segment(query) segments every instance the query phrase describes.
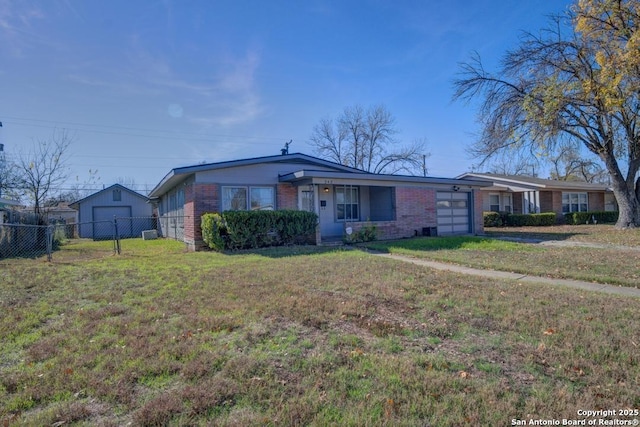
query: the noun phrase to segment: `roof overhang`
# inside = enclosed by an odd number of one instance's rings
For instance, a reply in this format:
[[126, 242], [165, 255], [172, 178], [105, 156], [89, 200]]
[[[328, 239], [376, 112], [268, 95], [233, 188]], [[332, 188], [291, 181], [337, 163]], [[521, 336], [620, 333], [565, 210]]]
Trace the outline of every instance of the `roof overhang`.
[[14, 206], [16, 207], [21, 206], [21, 203], [16, 201], [2, 198], [0, 198], [0, 207], [5, 206]]
[[381, 186], [407, 185], [428, 186], [454, 186], [472, 188], [478, 188], [487, 187], [492, 185], [491, 181], [471, 180], [467, 180], [452, 178], [446, 178], [424, 177], [400, 175], [392, 175], [365, 173], [351, 173], [311, 170], [303, 170], [305, 169], [279, 176], [279, 182], [287, 182], [298, 185], [318, 184], [323, 185], [358, 185]]
[[518, 192], [547, 190], [549, 191], [573, 191], [592, 192], [603, 191], [608, 192], [613, 191], [608, 186], [600, 184], [595, 184], [576, 181], [561, 181], [531, 177], [520, 177], [498, 175], [475, 173], [466, 173], [458, 176], [460, 178], [473, 180], [478, 179], [493, 182], [493, 187], [486, 190]]
[[149, 194], [149, 198], [154, 199], [158, 198], [189, 177], [199, 172], [209, 171], [237, 167], [248, 166], [265, 163], [297, 163], [310, 166], [317, 165], [332, 168], [338, 171], [349, 174], [358, 174], [362, 172], [360, 170], [315, 157], [299, 153], [292, 154], [268, 156], [218, 162], [205, 164], [181, 167], [172, 169], [152, 190]]

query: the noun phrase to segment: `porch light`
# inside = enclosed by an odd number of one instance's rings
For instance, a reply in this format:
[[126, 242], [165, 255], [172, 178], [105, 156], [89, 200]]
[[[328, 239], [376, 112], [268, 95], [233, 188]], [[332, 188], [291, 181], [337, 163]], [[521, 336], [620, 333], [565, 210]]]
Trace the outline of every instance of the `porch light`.
[[459, 191], [460, 187], [456, 185], [454, 185], [452, 189], [453, 189], [454, 193], [455, 192]]
[[329, 192], [329, 187], [324, 187], [323, 190], [326, 194], [327, 193]]

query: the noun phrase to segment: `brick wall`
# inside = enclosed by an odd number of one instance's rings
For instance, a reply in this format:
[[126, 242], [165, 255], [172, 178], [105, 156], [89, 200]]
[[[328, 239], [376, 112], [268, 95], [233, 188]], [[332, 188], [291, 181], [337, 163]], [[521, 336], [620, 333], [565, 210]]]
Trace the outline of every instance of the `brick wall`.
[[297, 187], [296, 187], [289, 183], [278, 183], [276, 189], [276, 208], [280, 210], [283, 209], [288, 209], [297, 210]]
[[388, 221], [362, 222], [350, 224], [355, 232], [364, 226], [375, 224], [377, 228], [377, 239], [394, 239], [406, 237], [412, 237], [416, 235], [422, 235], [422, 228], [436, 226], [436, 191], [432, 189], [428, 189], [417, 187], [396, 187], [396, 221]]
[[[366, 226], [375, 225], [377, 230], [377, 238], [381, 240], [388, 239], [394, 239], [418, 236], [422, 236], [422, 228], [437, 226], [436, 197], [436, 190], [414, 187], [397, 187], [396, 192], [396, 221], [378, 221], [358, 222], [349, 224], [355, 232]], [[473, 194], [473, 208], [475, 215], [472, 219], [474, 234], [484, 234], [484, 224], [482, 214], [483, 201], [480, 191], [476, 190]]]
[[553, 208], [553, 192], [549, 191], [540, 191], [539, 193], [540, 205], [540, 212], [550, 212], [554, 211]]
[[551, 211], [556, 212], [556, 224], [565, 224], [564, 215], [562, 209], [562, 191], [553, 191], [552, 194]]
[[197, 250], [206, 247], [202, 239], [201, 226], [201, 217], [204, 213], [213, 212], [219, 212], [219, 186], [216, 184], [203, 184], [195, 183], [185, 188], [185, 200], [184, 213], [185, 217], [184, 232], [184, 239], [190, 250]]
[[474, 233], [480, 235], [484, 234], [483, 204], [483, 192], [480, 190], [473, 190], [471, 195], [473, 202], [473, 217], [471, 220], [473, 223], [473, 228]]
[[604, 192], [588, 192], [588, 211], [605, 211], [605, 196]]
[[556, 213], [556, 223], [564, 223], [564, 217], [562, 213], [562, 192], [558, 191], [539, 191], [540, 205], [540, 213], [545, 213], [552, 212]]
[[516, 214], [522, 214], [523, 212], [523, 194], [518, 192], [519, 193], [513, 193], [513, 213]]

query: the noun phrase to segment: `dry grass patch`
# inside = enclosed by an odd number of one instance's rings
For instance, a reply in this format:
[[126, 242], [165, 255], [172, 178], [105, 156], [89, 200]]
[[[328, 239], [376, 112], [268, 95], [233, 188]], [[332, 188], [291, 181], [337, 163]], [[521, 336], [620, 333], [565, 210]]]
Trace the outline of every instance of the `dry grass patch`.
[[513, 418], [574, 418], [577, 409], [640, 407], [640, 362], [638, 347], [640, 343], [640, 300], [530, 285], [508, 283], [438, 272], [353, 251], [295, 248], [228, 255], [212, 253], [183, 253], [181, 245], [162, 241], [137, 247], [133, 253], [105, 260], [101, 255], [78, 262], [41, 263], [30, 260], [1, 261], [0, 332], [0, 419], [3, 424], [134, 425], [503, 425]]

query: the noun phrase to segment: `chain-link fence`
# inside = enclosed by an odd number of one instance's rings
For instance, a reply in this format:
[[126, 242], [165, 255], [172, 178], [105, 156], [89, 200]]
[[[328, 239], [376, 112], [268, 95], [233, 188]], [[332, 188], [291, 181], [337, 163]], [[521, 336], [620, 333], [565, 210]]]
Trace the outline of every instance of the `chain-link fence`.
[[46, 255], [50, 261], [53, 253], [63, 244], [72, 244], [77, 242], [91, 240], [109, 242], [109, 244], [95, 246], [94, 250], [120, 254], [122, 250], [122, 240], [134, 238], [153, 239], [159, 237], [165, 237], [180, 241], [184, 239], [184, 217], [174, 217], [164, 216], [160, 218], [154, 217], [114, 217], [113, 220], [73, 223], [58, 222], [54, 224], [44, 225], [10, 224], [0, 224], [0, 259], [21, 257], [34, 258]]
[[50, 261], [54, 245], [55, 225], [3, 224], [0, 224], [0, 259], [6, 258], [25, 257], [31, 258], [46, 255]]

